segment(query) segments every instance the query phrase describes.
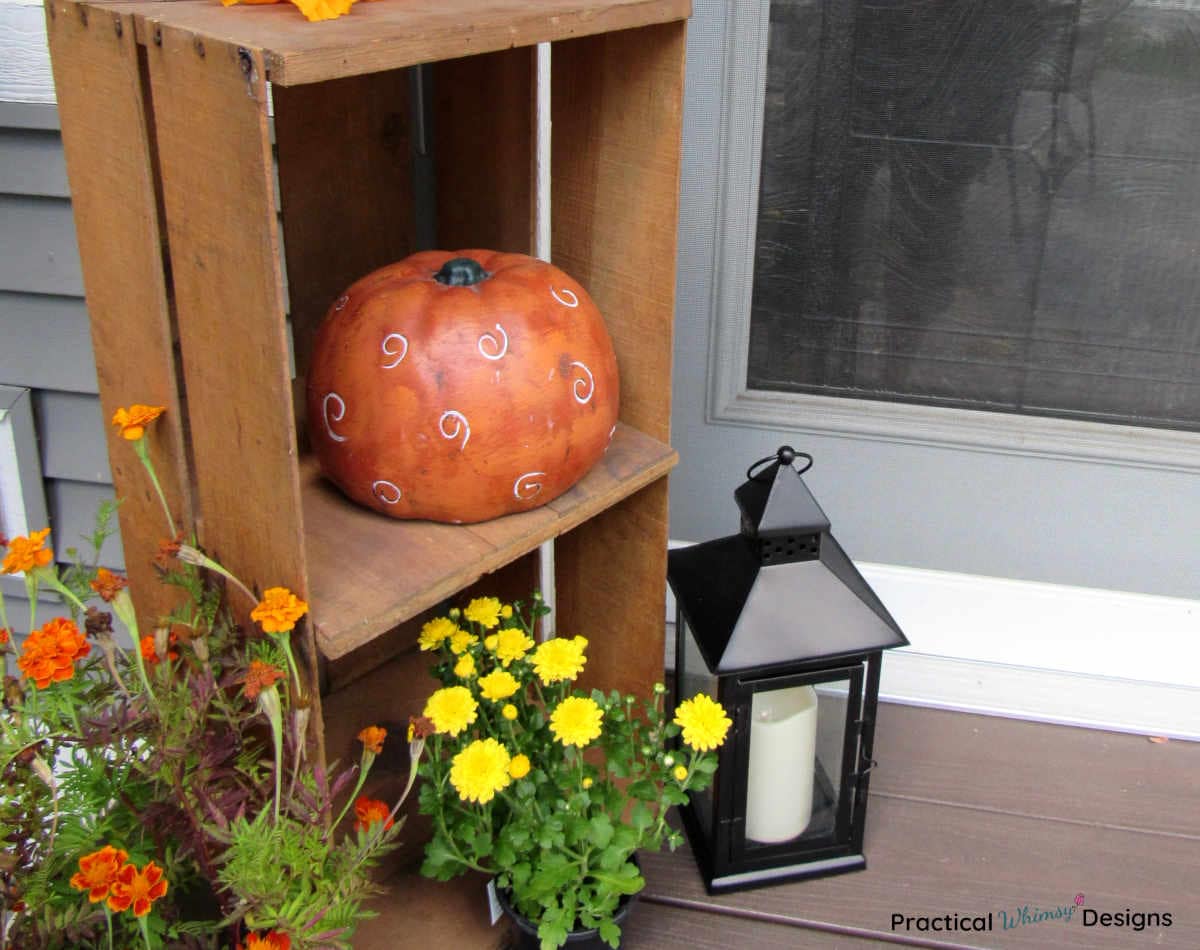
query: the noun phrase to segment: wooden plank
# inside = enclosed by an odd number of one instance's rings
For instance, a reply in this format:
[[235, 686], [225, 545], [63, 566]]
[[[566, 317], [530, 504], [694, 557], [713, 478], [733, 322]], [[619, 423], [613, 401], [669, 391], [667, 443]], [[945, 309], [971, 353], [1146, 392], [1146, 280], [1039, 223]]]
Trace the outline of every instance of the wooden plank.
[[520, 48], [436, 63], [433, 72], [433, 121], [437, 182], [437, 245], [447, 249], [486, 248], [532, 254], [532, 224], [533, 99], [535, 70], [535, 50]]
[[68, 297], [0, 291], [0, 312], [4, 315], [0, 325], [0, 378], [9, 383], [30, 387], [76, 392], [98, 393], [98, 386], [86, 305], [81, 297]]
[[642, 897], [622, 929], [622, 950], [728, 950], [732, 947], [745, 947], [757, 950], [863, 950], [877, 943], [869, 938], [858, 938], [841, 933], [828, 933], [807, 928], [803, 929], [773, 921], [713, 912], [711, 908], [680, 907], [662, 903], [660, 899]]
[[[10, 290], [47, 294], [82, 295], [84, 291], [70, 202], [59, 198], [45, 198], [26, 195], [0, 195], [0, 286]], [[37, 240], [31, 240], [30, 235], [37, 235]]]
[[[283, 302], [272, 154], [267, 121], [267, 90], [260, 52], [201, 40], [184, 31], [166, 28], [147, 49], [182, 356], [189, 404], [200, 541], [213, 556], [254, 589], [282, 585], [309, 600], [297, 467], [297, 450]], [[312, 677], [314, 738], [321, 754], [321, 716], [316, 690], [317, 664], [310, 622], [299, 625], [299, 651]], [[248, 624], [249, 604], [235, 602], [243, 622]]]
[[[1189, 911], [1200, 903], [1200, 884], [1194, 872], [1198, 839], [1111, 829], [1079, 822], [1069, 823], [872, 796], [865, 847], [870, 867], [864, 872], [780, 885], [718, 897], [707, 897], [689, 849], [642, 856], [648, 894], [765, 916], [800, 927], [873, 936], [884, 941], [900, 935], [919, 939], [918, 946], [1041, 948], [1129, 948], [1134, 939], [1150, 944], [1182, 948], [1200, 946], [1200, 921]], [[1014, 915], [1026, 904], [1033, 911], [1072, 905], [1076, 893], [1084, 893], [1085, 907], [1111, 912], [1133, 910], [1173, 914], [1173, 926], [1133, 933], [1127, 928], [1083, 927], [1079, 910], [1070, 921], [1050, 920], [1003, 930], [1001, 911]], [[976, 916], [993, 912], [993, 932], [932, 934], [891, 930], [892, 913], [915, 917]], [[1056, 767], [1051, 754], [1035, 756], [1047, 771]], [[1085, 791], [1075, 799], [1084, 815], [1089, 804]]]
[[48, 197], [69, 197], [65, 165], [60, 135], [53, 131], [20, 129], [0, 127], [0, 193], [19, 194]]
[[[553, 260], [588, 288], [608, 324], [621, 373], [621, 421], [661, 441], [668, 441], [677, 222], [685, 23], [671, 23], [555, 44], [552, 52], [554, 145], [552, 158]], [[561, 539], [555, 550], [560, 629], [584, 631], [600, 617], [614, 635], [592, 645], [587, 678], [592, 684], [645, 694], [662, 673], [667, 533], [667, 487], [663, 481]]]
[[683, 19], [690, 15], [690, 0], [498, 0], [482, 5], [475, 0], [422, 0], [418, 2], [357, 4], [349, 15], [314, 28], [293, 7], [280, 5], [240, 5], [230, 11], [213, 5], [206, 0], [178, 0], [168, 3], [118, 1], [104, 4], [124, 8], [139, 18], [139, 39], [151, 43], [155, 28], [176, 28], [196, 34], [199, 38], [264, 50], [269, 80], [280, 85], [298, 85], [552, 41]]
[[669, 442], [670, 382], [675, 291], [675, 264], [685, 40], [685, 23], [672, 23], [556, 44], [553, 50], [552, 260], [587, 287], [607, 323], [617, 356], [621, 378], [621, 420], [656, 439]]
[[557, 630], [562, 635], [583, 634], [589, 638], [588, 663], [580, 682], [586, 688], [618, 689], [648, 698], [654, 683], [663, 681], [665, 586], [667, 546], [667, 482], [664, 478], [564, 535], [556, 542]]
[[296, 379], [293, 385], [298, 413], [303, 416], [303, 394], [315, 332], [331, 304], [354, 281], [381, 266], [402, 259], [413, 250], [408, 75], [403, 69], [322, 83], [274, 89], [275, 129]]
[[[389, 519], [349, 502], [320, 477], [314, 457], [302, 459], [302, 490], [313, 616], [321, 652], [327, 659], [339, 659], [404, 621], [564, 532], [597, 515], [664, 476], [678, 459], [673, 449], [621, 425], [607, 454], [579, 484], [548, 506], [478, 525], [458, 526]], [[661, 534], [661, 553], [666, 559], [665, 521], [654, 526]], [[658, 619], [659, 657], [661, 662], [662, 619]], [[643, 536], [637, 533], [630, 541], [643, 544]], [[658, 574], [651, 560], [650, 574]]]
[[[118, 407], [139, 403], [167, 406], [167, 412], [150, 431], [146, 443], [177, 525], [187, 531], [192, 523], [190, 492], [186, 476], [185, 425], [177, 382], [171, 315], [168, 306], [153, 169], [151, 131], [146, 120], [143, 86], [132, 19], [119, 11], [90, 10], [69, 0], [47, 0], [47, 27], [81, 257], [102, 411], [107, 421]], [[127, 568], [136, 605], [147, 626], [174, 606], [177, 594], [159, 583], [150, 561], [160, 539], [168, 534], [159, 501], [138, 459], [113, 426], [105, 425], [115, 494], [121, 499], [120, 517], [123, 545], [130, 555]]]
[[112, 486], [105, 437], [106, 424], [98, 398], [91, 395], [46, 391], [38, 394], [36, 400], [40, 422], [39, 433], [41, 444], [42, 468], [45, 477], [95, 483]]
[[367, 905], [380, 916], [364, 922], [355, 933], [353, 943], [356, 950], [395, 950], [399, 947], [464, 950], [498, 950], [510, 946], [507, 926], [489, 926], [485, 876], [471, 873], [447, 883], [433, 881], [414, 874], [407, 874], [390, 881], [386, 892]]
[[[1190, 835], [1200, 838], [1200, 744], [1181, 742], [1154, 744], [1145, 737], [882, 703], [877, 723], [875, 755], [880, 764], [872, 773], [871, 793], [953, 802], [1017, 813]], [[1082, 776], [1086, 776], [1086, 816], [1079, 813]], [[1053, 756], [1053, 768], [1047, 768], [1046, 756]]]

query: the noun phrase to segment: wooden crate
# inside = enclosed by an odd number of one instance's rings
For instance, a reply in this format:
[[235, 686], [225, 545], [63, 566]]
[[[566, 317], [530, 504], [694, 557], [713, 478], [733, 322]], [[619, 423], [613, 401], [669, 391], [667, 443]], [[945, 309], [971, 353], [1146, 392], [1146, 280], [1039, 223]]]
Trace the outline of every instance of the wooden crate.
[[[598, 685], [644, 691], [661, 675], [667, 515], [666, 474], [676, 461], [668, 430], [685, 24], [690, 0], [378, 0], [336, 21], [308, 24], [290, 4], [223, 7], [214, 1], [46, 0], [48, 31], [104, 412], [139, 401], [170, 409], [148, 440], [176, 519], [251, 586], [287, 585], [312, 605], [311, 618], [301, 629], [304, 661], [314, 681], [344, 689], [359, 676], [378, 677], [412, 646], [412, 618], [557, 537], [558, 628], [591, 637], [589, 676]], [[532, 251], [535, 60], [537, 42], [552, 44], [552, 260], [587, 286], [608, 323], [621, 371], [621, 425], [605, 459], [575, 488], [544, 508], [470, 527], [391, 521], [351, 505], [321, 480], [307, 451], [301, 395], [315, 329], [329, 304], [353, 280], [416, 249], [419, 209], [436, 203], [436, 246]], [[112, 435], [110, 446], [124, 542], [139, 610], [150, 619], [165, 606], [147, 563], [163, 533], [155, 499], [129, 450]], [[328, 707], [356, 723], [318, 721], [317, 738], [349, 735], [373, 716], [367, 692], [362, 703], [328, 696]], [[411, 108], [411, 66], [430, 63], [432, 123], [419, 125]], [[330, 758], [345, 758], [350, 749], [321, 747]]]

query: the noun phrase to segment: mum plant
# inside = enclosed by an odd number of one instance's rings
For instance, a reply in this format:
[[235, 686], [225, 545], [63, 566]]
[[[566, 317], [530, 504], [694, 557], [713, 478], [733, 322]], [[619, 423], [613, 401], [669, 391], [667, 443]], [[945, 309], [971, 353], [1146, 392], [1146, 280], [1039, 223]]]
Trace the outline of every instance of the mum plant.
[[[363, 729], [360, 761], [331, 772], [306, 757], [309, 699], [289, 642], [308, 605], [282, 586], [256, 594], [180, 535], [166, 512], [169, 533], [155, 559], [162, 580], [183, 592], [176, 609], [143, 634], [124, 578], [96, 564], [112, 512], [108, 506], [98, 515], [90, 559], [59, 568], [46, 529], [0, 541], [0, 572], [24, 575], [31, 605], [47, 588], [61, 596], [65, 614], [40, 625], [31, 614], [29, 634], [18, 647], [0, 595], [0, 647], [6, 672], [0, 724], [0, 946], [21, 948], [232, 947], [259, 950], [347, 947], [373, 887], [367, 873], [400, 831], [395, 807], [357, 795], [387, 735], [378, 725]], [[137, 405], [113, 418], [141, 461], [162, 498], [144, 440], [161, 409]], [[224, 594], [244, 599], [256, 629], [240, 630]], [[131, 637], [126, 648], [114, 630], [114, 613]], [[420, 739], [409, 747], [414, 763], [421, 755]]]
[[[730, 722], [721, 705], [702, 693], [679, 704], [672, 719], [663, 714], [665, 687], [657, 683], [650, 698], [576, 689], [574, 683], [586, 665], [588, 641], [582, 635], [535, 641], [535, 623], [550, 612], [536, 593], [530, 605], [507, 605], [492, 597], [479, 598], [423, 626], [419, 647], [436, 654], [433, 674], [444, 685], [430, 695], [417, 731], [428, 735], [426, 756], [421, 765], [420, 811], [432, 817], [433, 836], [426, 848], [422, 874], [445, 881], [469, 869], [489, 873], [517, 911], [536, 927], [543, 950], [562, 946], [573, 929], [596, 929], [609, 946], [618, 947], [621, 931], [614, 918], [622, 898], [637, 893], [645, 883], [633, 856], [640, 849], [676, 848], [683, 837], [666, 823], [668, 807], [686, 802], [688, 789], [700, 790], [710, 785]], [[673, 738], [682, 735], [678, 750], [670, 751]]]

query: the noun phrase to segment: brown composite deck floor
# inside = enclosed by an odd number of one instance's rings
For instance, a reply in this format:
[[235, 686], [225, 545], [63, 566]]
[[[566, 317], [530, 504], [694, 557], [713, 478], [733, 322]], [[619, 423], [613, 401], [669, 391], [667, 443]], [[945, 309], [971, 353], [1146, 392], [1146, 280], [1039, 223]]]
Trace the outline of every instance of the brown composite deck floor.
[[[706, 948], [855, 948], [886, 944], [946, 948], [1200, 948], [1200, 743], [1155, 743], [1144, 737], [886, 704], [880, 710], [866, 840], [868, 871], [708, 898], [687, 850], [642, 856], [648, 885], [626, 929], [626, 950], [702, 950]], [[405, 877], [377, 905], [382, 914], [359, 931], [357, 950], [493, 948], [504, 946], [503, 928], [487, 929], [482, 891], [458, 893], [462, 932], [433, 937], [425, 927], [421, 908], [426, 899], [445, 905], [445, 887]], [[1052, 919], [1003, 929], [1001, 911], [1016, 919], [1025, 905], [1032, 914], [1072, 903], [1081, 892], [1085, 908], [1111, 913], [1171, 914], [1171, 927], [1085, 927], [1081, 909], [1067, 922]], [[994, 931], [936, 933], [890, 928], [893, 913], [913, 917], [974, 917], [993, 913]]]

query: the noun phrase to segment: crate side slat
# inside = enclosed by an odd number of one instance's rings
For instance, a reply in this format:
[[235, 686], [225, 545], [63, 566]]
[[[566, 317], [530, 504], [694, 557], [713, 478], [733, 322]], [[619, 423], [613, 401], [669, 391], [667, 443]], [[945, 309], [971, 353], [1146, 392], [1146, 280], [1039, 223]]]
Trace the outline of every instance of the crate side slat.
[[[553, 260], [587, 287], [608, 324], [621, 373], [621, 421], [665, 443], [669, 440], [670, 395], [685, 38], [682, 21], [564, 42], [553, 46]], [[662, 673], [667, 534], [667, 486], [664, 480], [559, 539], [555, 557], [561, 628], [585, 630], [599, 618], [621, 635], [594, 645], [585, 676], [590, 684], [645, 694]]]
[[[172, 608], [178, 596], [159, 582], [150, 562], [160, 539], [170, 534], [157, 495], [130, 444], [108, 422], [117, 408], [137, 403], [166, 406], [168, 412], [151, 429], [145, 441], [176, 524], [186, 531], [192, 522], [183, 419], [173, 349], [173, 334], [161, 250], [161, 227], [156, 198], [151, 132], [146, 119], [143, 84], [132, 19], [119, 11], [96, 10], [67, 0], [51, 0], [47, 5], [47, 27], [85, 287], [100, 397], [115, 493], [122, 501], [119, 517], [134, 601], [147, 627]], [[74, 539], [63, 537], [58, 543], [64, 547]]]
[[[254, 589], [283, 585], [308, 600], [294, 425], [264, 69], [260, 52], [197, 39], [186, 32], [167, 28], [147, 49], [193, 450], [199, 537], [208, 552]], [[316, 656], [309, 624], [301, 624], [300, 650], [315, 680]], [[248, 622], [248, 605], [234, 593], [233, 603], [242, 622]], [[320, 750], [320, 709], [314, 707], [315, 739]]]

